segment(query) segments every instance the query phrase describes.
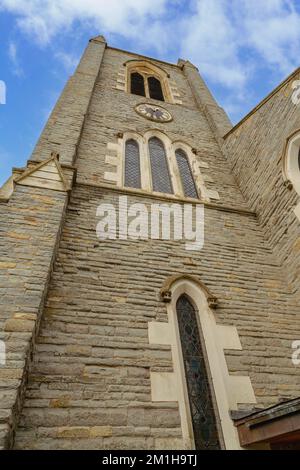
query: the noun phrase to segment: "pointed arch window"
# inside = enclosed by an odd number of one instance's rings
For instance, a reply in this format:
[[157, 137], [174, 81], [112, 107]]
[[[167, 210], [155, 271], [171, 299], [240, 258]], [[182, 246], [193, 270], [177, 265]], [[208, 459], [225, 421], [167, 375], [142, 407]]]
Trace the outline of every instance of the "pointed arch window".
[[152, 184], [153, 190], [162, 193], [173, 194], [173, 192], [169, 170], [168, 165], [165, 148], [161, 140], [156, 137], [152, 137], [149, 141], [149, 149], [150, 161], [152, 177]]
[[187, 156], [185, 152], [181, 149], [178, 149], [175, 151], [176, 159], [180, 175], [182, 185], [185, 197], [198, 198], [198, 195], [193, 176]]
[[141, 181], [140, 158], [140, 154], [139, 145], [136, 140], [132, 139], [126, 140], [125, 149], [125, 172], [124, 183], [126, 187], [141, 188]]
[[176, 309], [185, 374], [189, 398], [190, 410], [194, 435], [195, 446], [197, 450], [212, 450], [221, 448], [219, 440], [215, 414], [208, 376], [205, 358], [198, 325], [196, 311], [188, 296], [185, 293], [178, 298], [176, 305]]
[[146, 96], [145, 89], [145, 84], [143, 75], [142, 75], [137, 72], [132, 72], [130, 78], [130, 89], [132, 94], [135, 94], [141, 96]]
[[164, 101], [164, 97], [160, 80], [154, 77], [149, 77], [148, 80], [149, 97], [156, 100]]

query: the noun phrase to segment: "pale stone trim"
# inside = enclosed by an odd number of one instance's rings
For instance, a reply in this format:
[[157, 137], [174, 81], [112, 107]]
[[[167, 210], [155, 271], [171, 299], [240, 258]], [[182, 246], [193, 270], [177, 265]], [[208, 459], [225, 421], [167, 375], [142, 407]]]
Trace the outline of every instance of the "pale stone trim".
[[205, 175], [204, 173], [203, 178], [205, 182], [215, 183], [213, 182], [215, 182], [213, 178], [209, 175]]
[[113, 166], [118, 166], [119, 162], [119, 158], [114, 156], [108, 155], [106, 155], [105, 158], [105, 163]]
[[70, 190], [70, 186], [65, 178], [61, 168], [56, 154], [53, 154], [50, 159], [44, 161], [39, 164], [28, 169], [19, 176], [13, 181], [17, 184], [34, 187], [38, 187], [61, 191], [65, 192]]
[[[188, 295], [195, 306], [203, 334], [216, 401], [219, 414], [224, 441], [226, 449], [240, 449], [237, 431], [229, 415], [229, 410], [238, 409], [239, 403], [257, 403], [249, 377], [230, 376], [228, 370], [224, 353], [224, 348], [240, 350], [241, 346], [236, 327], [217, 325], [213, 312], [208, 306], [206, 294], [199, 286], [187, 279], [179, 279], [171, 285], [171, 301], [167, 305], [169, 332], [164, 323], [161, 330], [157, 325], [149, 324], [149, 340], [153, 343], [161, 344], [163, 333], [167, 333], [171, 345], [174, 368], [174, 374], [180, 413], [183, 438], [187, 448], [194, 449], [193, 434], [183, 360], [180, 345], [180, 339], [176, 315], [176, 304], [179, 297], [183, 294]], [[160, 387], [159, 398], [166, 400], [169, 395], [169, 386], [173, 379], [157, 376], [151, 382], [156, 388], [152, 396], [157, 397], [157, 388]]]
[[155, 438], [155, 450], [185, 450], [186, 448], [182, 440], [182, 439], [177, 438], [173, 437], [168, 437], [166, 438]]
[[[294, 188], [298, 195], [300, 196], [300, 170], [298, 160], [299, 151], [300, 147], [300, 128], [291, 134], [286, 140], [283, 153], [282, 160], [282, 169], [283, 177], [286, 186], [290, 189]], [[294, 208], [294, 212], [299, 221], [300, 219], [300, 203]]]
[[151, 178], [150, 167], [148, 161], [145, 157], [145, 138], [139, 134], [135, 132], [125, 132], [121, 144], [121, 158], [123, 167], [122, 170], [122, 177], [120, 186], [125, 187], [125, 164], [124, 166], [125, 156], [126, 142], [131, 139], [135, 140], [139, 146], [140, 165], [141, 179], [141, 189], [147, 191], [151, 191]]
[[123, 157], [122, 159], [123, 153], [123, 139], [119, 137], [117, 142], [107, 142], [107, 151], [115, 153], [117, 155], [111, 155], [107, 154], [105, 157], [105, 163], [108, 165], [113, 166], [115, 171], [105, 171], [104, 175], [104, 179], [108, 181], [118, 185], [118, 186], [122, 186], [123, 176]]
[[124, 73], [121, 69], [117, 76], [124, 78], [125, 82], [120, 85], [120, 80], [116, 79], [118, 84], [115, 88], [121, 89], [130, 94], [130, 77], [131, 73], [136, 72], [140, 73], [144, 78], [145, 84], [145, 93], [147, 98], [150, 98], [147, 77], [152, 76], [156, 78], [160, 81], [162, 88], [165, 101], [170, 103], [177, 104], [183, 104], [180, 100], [181, 95], [178, 90], [176, 82], [169, 80], [169, 76], [167, 72], [161, 67], [156, 65], [150, 61], [145, 59], [141, 60], [128, 60], [124, 65], [126, 68]]
[[171, 402], [178, 401], [177, 390], [176, 378], [174, 373], [162, 372], [150, 372], [151, 390], [151, 398], [153, 402]]
[[52, 154], [51, 158], [34, 165], [30, 165], [26, 170], [15, 170], [10, 178], [4, 184], [0, 190], [0, 200], [8, 201], [14, 190], [16, 184], [27, 186], [49, 189], [65, 192], [70, 190], [70, 186], [63, 173], [56, 154]]
[[117, 183], [119, 182], [119, 177], [118, 173], [114, 172], [105, 172], [104, 177], [107, 181], [109, 181]]
[[123, 194], [129, 194], [138, 196], [142, 196], [148, 199], [168, 201], [171, 202], [191, 203], [197, 205], [203, 205], [208, 208], [212, 210], [229, 213], [233, 213], [248, 217], [248, 216], [256, 218], [256, 213], [250, 210], [246, 209], [242, 207], [233, 207], [224, 205], [220, 205], [215, 203], [209, 202], [204, 202], [200, 200], [196, 199], [188, 198], [178, 198], [171, 194], [148, 192], [141, 189], [126, 187], [120, 187], [106, 183], [97, 183], [87, 182], [82, 180], [78, 180], [77, 185], [96, 188], [101, 189], [109, 190]]
[[300, 203], [294, 208], [294, 212], [296, 216], [298, 219], [299, 221], [300, 219]]
[[[174, 156], [174, 160], [176, 163], [176, 158], [175, 154], [176, 150], [181, 149], [186, 153], [189, 163], [189, 164], [198, 194], [199, 199], [200, 197], [204, 202], [209, 202], [210, 198], [208, 190], [206, 189], [205, 182], [200, 170], [199, 163], [196, 156], [192, 151], [191, 147], [183, 142], [177, 141], [173, 146]], [[181, 189], [181, 196], [184, 196], [184, 192], [182, 187], [181, 178], [178, 171], [178, 178]], [[177, 162], [176, 167], [177, 169]]]
[[109, 150], [118, 152], [119, 148], [119, 144], [114, 142], [115, 143], [109, 142], [107, 145], [107, 149]]
[[207, 195], [209, 199], [220, 200], [220, 197], [218, 192], [214, 190], [207, 190]]
[[10, 197], [12, 194], [14, 190], [14, 180], [13, 176], [10, 176], [9, 178], [3, 185], [0, 189], [0, 203], [1, 201], [1, 200], [8, 201]]
[[176, 174], [176, 170], [173, 153], [172, 142], [168, 136], [165, 133], [155, 129], [147, 131], [144, 135], [145, 145], [144, 152], [149, 170], [151, 181], [151, 188], [153, 188], [152, 175], [150, 160], [149, 146], [148, 143], [151, 138], [156, 137], [163, 143], [166, 155], [171, 183], [174, 195], [180, 197], [182, 193], [178, 178], [179, 174]]
[[298, 163], [298, 155], [300, 147], [300, 128], [287, 138], [284, 149], [282, 160], [282, 164], [283, 178], [288, 186], [290, 182], [290, 187], [294, 187], [295, 191], [300, 195], [300, 171]]
[[123, 65], [119, 70], [118, 74], [117, 75], [117, 79], [115, 84], [113, 88], [117, 89], [121, 91], [126, 91], [126, 70], [125, 72]]
[[[173, 142], [165, 133], [157, 129], [152, 129], [145, 132], [143, 136], [136, 132], [132, 131], [125, 132], [122, 138], [118, 138], [118, 143], [109, 142], [106, 149], [117, 153], [117, 158], [106, 154], [105, 161], [106, 164], [115, 166], [115, 172], [110, 171], [106, 171], [104, 175], [105, 180], [116, 183], [120, 187], [125, 188], [125, 168], [124, 164], [125, 156], [125, 149], [127, 140], [134, 139], [139, 144], [140, 156], [141, 182], [141, 190], [148, 191], [158, 195], [163, 193], [159, 193], [152, 190], [153, 186], [148, 141], [153, 137], [160, 139], [164, 146], [168, 163], [168, 167], [173, 191], [173, 195], [177, 198], [195, 200], [191, 198], [185, 198], [180, 175], [176, 159], [175, 151], [180, 148], [185, 151], [188, 159], [195, 183], [199, 199], [204, 202], [210, 202], [209, 190], [206, 189], [205, 182], [200, 170], [197, 157], [188, 144], [177, 140]], [[211, 190], [212, 198], [219, 199], [218, 193]]]
[[188, 274], [181, 274], [179, 275], [174, 275], [166, 279], [160, 291], [160, 295], [161, 299], [165, 302], [171, 302], [172, 298], [172, 286], [178, 281], [187, 280], [192, 283], [196, 285], [205, 294], [209, 308], [217, 308], [218, 304], [218, 300], [210, 291], [207, 287], [200, 279], [195, 276]]
[[156, 344], [169, 345], [173, 344], [174, 340], [174, 337], [169, 323], [155, 322], [149, 322], [148, 325], [148, 330], [149, 344]]
[[219, 343], [223, 350], [242, 350], [242, 348], [240, 340], [238, 333], [237, 328], [233, 326], [220, 325], [216, 325], [216, 331], [218, 338]]
[[36, 187], [50, 189], [58, 191], [65, 191], [65, 188], [62, 182], [60, 181], [47, 180], [42, 178], [36, 177], [35, 175], [31, 177], [29, 176], [25, 178], [27, 179], [22, 180], [19, 184], [26, 186]]
[[237, 404], [255, 404], [256, 400], [254, 392], [252, 386], [250, 378], [246, 376], [229, 376], [228, 382], [229, 384], [228, 388], [230, 393], [229, 394], [229, 399], [230, 409], [237, 409]]

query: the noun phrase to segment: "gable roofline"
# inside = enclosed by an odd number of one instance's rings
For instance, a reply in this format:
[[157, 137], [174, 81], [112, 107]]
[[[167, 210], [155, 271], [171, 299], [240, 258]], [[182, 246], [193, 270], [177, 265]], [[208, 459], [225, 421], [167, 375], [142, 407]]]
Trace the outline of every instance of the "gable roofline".
[[281, 82], [280, 82], [278, 86], [273, 90], [261, 101], [248, 113], [234, 126], [223, 137], [225, 139], [230, 135], [237, 129], [250, 117], [254, 114], [263, 106], [282, 88], [291, 80], [297, 76], [300, 72], [300, 67], [298, 67], [295, 71], [291, 73], [288, 77]]
[[44, 167], [51, 162], [53, 162], [54, 163], [64, 189], [67, 193], [71, 189], [63, 173], [58, 159], [58, 155], [54, 152], [52, 152], [51, 157], [39, 163], [31, 168], [26, 169], [25, 171], [14, 179], [14, 183], [19, 184], [20, 183], [28, 177], [32, 176], [36, 172], [40, 170]]
[[107, 45], [106, 48], [112, 50], [125, 53], [130, 55], [136, 58], [138, 58], [142, 60], [146, 59], [147, 60], [159, 63], [177, 68], [179, 68], [181, 67], [177, 64], [172, 63], [148, 56], [147, 56], [119, 48], [113, 47]]

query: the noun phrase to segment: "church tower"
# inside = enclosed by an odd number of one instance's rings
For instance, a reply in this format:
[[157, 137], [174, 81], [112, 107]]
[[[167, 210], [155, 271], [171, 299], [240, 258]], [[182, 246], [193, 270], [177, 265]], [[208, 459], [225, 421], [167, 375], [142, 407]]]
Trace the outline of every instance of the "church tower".
[[[256, 114], [233, 128], [225, 112], [216, 102], [194, 65], [184, 59], [172, 64], [108, 46], [104, 38], [100, 36], [90, 40], [74, 75], [70, 78], [45, 127], [26, 168], [16, 169], [0, 193], [1, 233], [1, 290], [0, 339], [5, 349], [5, 360], [0, 368], [0, 447], [22, 449], [216, 449], [269, 448], [281, 441], [278, 435], [258, 437], [257, 426], [272, 426], [272, 415], [285, 419], [280, 431], [290, 436], [290, 422], [280, 402], [289, 402], [299, 423], [299, 369], [291, 361], [293, 341], [300, 340], [298, 274], [299, 222], [289, 209], [285, 227], [292, 227], [282, 239], [281, 216], [265, 209], [266, 188], [255, 186], [249, 167], [257, 168], [257, 180], [265, 173], [264, 164], [253, 156], [268, 132], [262, 131], [261, 140], [254, 146], [255, 134], [252, 127]], [[275, 175], [290, 209], [298, 197], [282, 183], [281, 154], [269, 171]], [[287, 280], [288, 256], [294, 260]], [[279, 246], [270, 235], [270, 223], [273, 227]], [[265, 106], [256, 113], [270, 112]], [[267, 141], [264, 150], [273, 147]]]

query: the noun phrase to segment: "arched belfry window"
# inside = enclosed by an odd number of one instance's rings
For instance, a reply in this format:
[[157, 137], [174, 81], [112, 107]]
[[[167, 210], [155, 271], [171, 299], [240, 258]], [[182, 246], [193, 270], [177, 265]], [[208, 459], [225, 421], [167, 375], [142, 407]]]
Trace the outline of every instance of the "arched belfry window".
[[175, 151], [176, 159], [180, 175], [183, 191], [185, 197], [198, 198], [198, 196], [193, 176], [187, 156], [185, 152], [181, 149], [178, 149]]
[[125, 170], [124, 183], [126, 187], [141, 188], [141, 182], [140, 159], [140, 154], [139, 145], [136, 140], [132, 139], [126, 140], [125, 149]]
[[189, 400], [194, 437], [195, 446], [197, 450], [212, 450], [221, 448], [219, 440], [215, 414], [213, 404], [205, 358], [199, 330], [196, 311], [188, 296], [184, 294], [178, 298], [176, 305], [176, 309], [183, 361]]
[[132, 94], [134, 94], [142, 96], [146, 96], [145, 89], [144, 76], [137, 72], [132, 72], [130, 78], [130, 90]]
[[161, 192], [162, 193], [173, 194], [173, 192], [169, 170], [168, 165], [166, 153], [164, 145], [161, 140], [156, 137], [149, 138], [149, 150], [150, 160], [152, 179], [152, 185], [153, 191]]
[[154, 77], [149, 77], [148, 80], [149, 97], [157, 100], [164, 101], [164, 97], [160, 80]]
[[125, 63], [126, 69], [126, 88], [127, 92], [137, 95], [143, 96], [150, 99], [174, 103], [173, 93], [174, 85], [171, 90], [169, 80], [170, 76], [162, 67], [149, 61], [143, 60], [130, 60]]

